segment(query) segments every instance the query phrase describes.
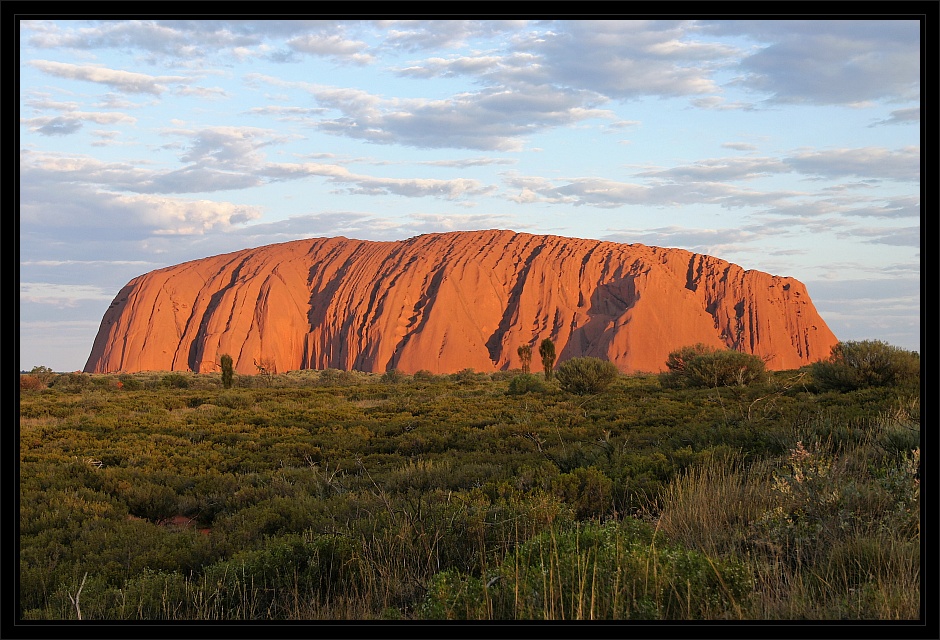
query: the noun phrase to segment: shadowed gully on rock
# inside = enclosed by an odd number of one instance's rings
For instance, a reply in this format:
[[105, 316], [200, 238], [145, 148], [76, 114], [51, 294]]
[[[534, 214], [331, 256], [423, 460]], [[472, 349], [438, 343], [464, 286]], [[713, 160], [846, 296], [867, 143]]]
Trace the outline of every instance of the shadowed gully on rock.
[[259, 362], [279, 372], [309, 368], [448, 373], [470, 368], [482, 372], [520, 368], [518, 346], [551, 338], [558, 347], [559, 363], [576, 356], [594, 356], [614, 362], [623, 373], [663, 371], [669, 351], [694, 343], [734, 349], [764, 357], [770, 370], [793, 369], [826, 357], [837, 340], [815, 309], [802, 282], [743, 268], [717, 258], [677, 249], [493, 230], [428, 234], [401, 241], [375, 242], [336, 237], [293, 241], [201, 259], [147, 273], [132, 280], [120, 291], [105, 314], [84, 371], [91, 373], [188, 370], [199, 372], [218, 371], [221, 354], [232, 355], [237, 373], [257, 373]]

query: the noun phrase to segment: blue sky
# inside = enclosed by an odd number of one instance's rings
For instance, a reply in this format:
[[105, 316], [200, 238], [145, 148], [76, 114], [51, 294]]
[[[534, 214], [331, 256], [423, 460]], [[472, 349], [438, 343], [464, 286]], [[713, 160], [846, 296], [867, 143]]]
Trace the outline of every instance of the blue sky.
[[19, 22], [20, 369], [41, 365], [66, 372], [83, 368], [104, 312], [121, 287], [138, 274], [193, 259], [307, 237], [343, 236], [371, 240], [398, 240], [429, 232], [494, 228], [687, 249], [804, 282], [823, 318], [840, 340], [876, 339], [920, 352], [920, 22], [913, 20], [304, 21], [261, 20], [43, 20]]

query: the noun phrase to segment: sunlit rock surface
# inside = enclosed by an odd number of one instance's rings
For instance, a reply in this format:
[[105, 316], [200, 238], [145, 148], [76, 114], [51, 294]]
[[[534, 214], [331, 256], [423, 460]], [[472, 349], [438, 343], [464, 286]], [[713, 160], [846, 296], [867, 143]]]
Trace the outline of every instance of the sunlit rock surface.
[[676, 249], [492, 230], [421, 235], [404, 241], [380, 242], [333, 238], [299, 240], [205, 258], [150, 272], [132, 280], [118, 294], [104, 316], [85, 369], [86, 373], [192, 370], [198, 372], [218, 371], [220, 354], [232, 355], [237, 373], [258, 373], [258, 363], [280, 372], [305, 368], [448, 373], [470, 368], [483, 372], [521, 367], [516, 349], [526, 343], [533, 345], [533, 370], [541, 370], [537, 346], [544, 337], [555, 341], [559, 363], [576, 356], [595, 356], [613, 361], [624, 373], [662, 371], [670, 350], [698, 342], [721, 348], [733, 348], [765, 358], [769, 369], [793, 369], [828, 356], [837, 340], [815, 309], [802, 282], [743, 268], [717, 258]]

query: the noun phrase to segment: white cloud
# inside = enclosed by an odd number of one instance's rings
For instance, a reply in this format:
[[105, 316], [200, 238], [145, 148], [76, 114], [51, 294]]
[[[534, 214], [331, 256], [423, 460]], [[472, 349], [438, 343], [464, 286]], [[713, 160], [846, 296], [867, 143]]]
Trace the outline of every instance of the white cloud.
[[92, 285], [72, 285], [57, 283], [33, 282], [20, 282], [20, 301], [25, 302], [53, 305], [63, 307], [75, 306], [78, 301], [87, 300], [112, 300], [115, 292], [106, 291], [99, 287]]
[[752, 144], [740, 142], [730, 142], [726, 143], [722, 143], [720, 147], [741, 151], [756, 151], [757, 147]]
[[137, 119], [122, 113], [112, 112], [93, 112], [69, 111], [63, 115], [55, 116], [42, 116], [21, 120], [31, 130], [46, 136], [55, 135], [67, 135], [79, 131], [85, 122], [92, 122], [98, 124], [135, 124]]
[[82, 80], [106, 85], [118, 91], [129, 93], [143, 93], [159, 95], [167, 90], [166, 83], [187, 83], [189, 79], [182, 76], [152, 76], [140, 73], [111, 69], [99, 66], [81, 65], [44, 60], [32, 60], [28, 64], [48, 74], [67, 79]]
[[920, 28], [918, 20], [852, 20], [813, 20], [704, 21], [701, 26], [705, 31], [716, 34], [732, 34], [750, 37], [761, 43], [761, 48], [741, 61], [741, 68], [745, 73], [740, 81], [741, 86], [770, 95], [769, 102], [780, 104], [797, 103], [850, 105], [881, 100], [917, 100], [920, 92]]
[[317, 125], [321, 131], [382, 144], [401, 144], [421, 148], [459, 148], [504, 151], [517, 151], [523, 148], [523, 137], [544, 130], [568, 125], [592, 118], [611, 118], [611, 112], [582, 106], [590, 99], [582, 94], [545, 85], [516, 87], [512, 90], [491, 87], [478, 92], [458, 94], [446, 100], [385, 99], [357, 90], [319, 89], [312, 91], [319, 104], [340, 111], [342, 115], [337, 118], [320, 120]]
[[368, 46], [365, 42], [350, 40], [338, 35], [332, 34], [315, 33], [301, 35], [287, 41], [287, 45], [296, 51], [319, 56], [327, 56], [340, 59], [345, 59], [360, 64], [367, 64], [374, 60], [373, 56], [363, 52]]
[[893, 151], [888, 149], [875, 147], [822, 150], [818, 151], [812, 150], [798, 153], [782, 160], [795, 169], [802, 173], [830, 178], [847, 176], [904, 181], [918, 181], [920, 177], [920, 149], [916, 147], [907, 147]]
[[868, 126], [873, 127], [882, 125], [903, 124], [911, 124], [920, 122], [920, 107], [914, 107], [910, 108], [900, 109], [891, 112], [889, 118], [878, 121]]
[[263, 172], [265, 176], [275, 180], [293, 179], [306, 176], [320, 176], [328, 178], [331, 182], [352, 185], [346, 188], [349, 193], [361, 195], [386, 195], [391, 194], [412, 197], [422, 197], [429, 196], [454, 199], [464, 196], [474, 196], [485, 195], [494, 191], [496, 187], [484, 185], [477, 180], [460, 178], [447, 180], [414, 178], [407, 179], [397, 178], [387, 178], [355, 174], [343, 167], [333, 164], [309, 163], [271, 163], [266, 166]]
[[786, 173], [792, 170], [785, 162], [772, 158], [759, 158], [753, 157], [743, 158], [735, 157], [733, 158], [704, 159], [691, 165], [675, 167], [669, 169], [645, 171], [637, 174], [642, 177], [665, 178], [673, 180], [712, 181], [724, 181], [747, 180], [778, 173]]

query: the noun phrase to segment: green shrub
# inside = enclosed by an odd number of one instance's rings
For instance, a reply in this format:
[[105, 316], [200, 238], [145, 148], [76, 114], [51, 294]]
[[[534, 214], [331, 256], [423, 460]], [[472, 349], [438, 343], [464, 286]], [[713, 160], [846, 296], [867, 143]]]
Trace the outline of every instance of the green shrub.
[[531, 392], [540, 392], [546, 389], [544, 382], [534, 374], [528, 373], [523, 373], [512, 378], [509, 383], [508, 390], [508, 394], [513, 395], [522, 395]]
[[814, 363], [811, 367], [812, 378], [818, 391], [849, 391], [865, 388], [894, 386], [919, 382], [920, 373], [920, 355], [916, 352], [905, 350], [877, 340], [839, 342], [834, 346], [828, 359]]
[[764, 361], [758, 356], [732, 350], [715, 350], [703, 344], [698, 344], [682, 348], [669, 354], [666, 364], [668, 371], [660, 374], [659, 381], [664, 388], [743, 386], [766, 380], [768, 376]]
[[254, 401], [252, 396], [243, 392], [221, 392], [215, 402], [218, 406], [233, 409], [243, 409], [250, 408]]
[[737, 386], [743, 386], [762, 381], [766, 378], [765, 363], [761, 358], [755, 355], [729, 350], [715, 352], [711, 354], [704, 354], [691, 359], [686, 369], [694, 386], [702, 387]]
[[702, 343], [695, 343], [697, 344], [684, 346], [670, 353], [667, 358], [666, 363], [668, 370], [673, 371], [685, 371], [689, 362], [693, 359], [699, 356], [713, 354], [719, 349]]
[[339, 369], [329, 368], [319, 372], [318, 380], [318, 384], [325, 386], [343, 386], [353, 384], [357, 382], [357, 376], [351, 371], [341, 370]]
[[740, 563], [710, 558], [697, 551], [660, 543], [649, 525], [629, 517], [621, 522], [577, 524], [572, 528], [553, 527], [521, 545], [504, 559], [498, 570], [490, 574], [484, 587], [482, 580], [454, 570], [434, 576], [419, 614], [426, 618], [594, 620], [607, 619], [718, 619], [725, 615], [732, 615], [742, 598], [753, 589], [750, 572]]
[[91, 379], [89, 375], [82, 373], [67, 373], [55, 377], [52, 383], [52, 387], [60, 391], [74, 393], [79, 392], [91, 385]]
[[182, 374], [178, 373], [170, 373], [163, 376], [161, 380], [162, 387], [186, 389], [189, 388], [190, 384], [189, 378]]
[[243, 618], [284, 618], [292, 599], [301, 593], [306, 596], [324, 594], [339, 582], [356, 578], [357, 572], [353, 558], [353, 549], [347, 540], [333, 536], [316, 536], [311, 539], [295, 535], [269, 539], [260, 549], [239, 552], [230, 559], [207, 567], [204, 574], [205, 584], [214, 591], [209, 597], [218, 601], [222, 610], [237, 611]]
[[488, 619], [484, 584], [480, 579], [466, 574], [454, 568], [434, 574], [428, 585], [426, 597], [419, 612], [421, 618], [429, 620], [483, 620]]
[[667, 389], [679, 389], [691, 386], [689, 382], [689, 376], [687, 372], [687, 365], [695, 357], [716, 353], [717, 349], [702, 343], [695, 344], [684, 346], [674, 351], [670, 352], [665, 363], [667, 371], [659, 374], [658, 378], [661, 386]]
[[581, 357], [568, 360], [561, 365], [555, 375], [562, 389], [571, 393], [578, 395], [596, 394], [606, 389], [619, 375], [619, 370], [612, 362], [592, 357]]
[[592, 466], [575, 468], [569, 473], [563, 473], [552, 480], [553, 490], [570, 506], [575, 510], [576, 517], [580, 520], [585, 520], [605, 516], [611, 509], [613, 505], [612, 499], [613, 483], [603, 472]]
[[121, 374], [118, 378], [119, 382], [124, 386], [122, 388], [126, 391], [135, 391], [143, 388], [143, 384], [139, 378], [129, 374]]
[[[131, 603], [131, 607], [123, 607], [145, 619], [173, 619], [172, 612], [187, 602], [186, 579], [178, 572], [157, 571], [147, 568], [140, 574], [126, 581], [120, 592], [120, 604]], [[110, 606], [115, 610], [119, 605], [117, 601]]]
[[396, 384], [402, 382], [405, 378], [404, 374], [395, 369], [389, 369], [381, 376], [381, 380], [383, 383]]
[[478, 374], [473, 368], [465, 368], [449, 376], [451, 380], [461, 383], [471, 383], [482, 379], [482, 375]]

